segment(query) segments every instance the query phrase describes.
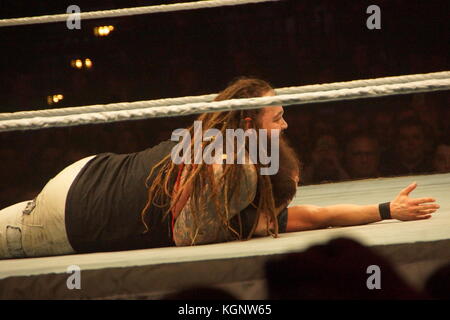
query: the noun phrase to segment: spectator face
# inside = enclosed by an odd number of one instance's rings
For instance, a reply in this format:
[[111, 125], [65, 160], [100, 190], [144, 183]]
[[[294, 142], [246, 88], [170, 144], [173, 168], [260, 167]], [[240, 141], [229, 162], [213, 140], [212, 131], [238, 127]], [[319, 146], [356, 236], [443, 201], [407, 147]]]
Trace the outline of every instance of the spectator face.
[[440, 173], [450, 172], [450, 146], [442, 144], [437, 147], [433, 163], [434, 167], [435, 170]]
[[317, 141], [312, 155], [313, 161], [321, 171], [323, 173], [328, 175], [335, 173], [339, 159], [338, 149], [336, 140], [333, 136], [325, 135], [320, 137]]
[[424, 157], [425, 147], [425, 139], [423, 131], [419, 126], [406, 126], [401, 128], [400, 127], [398, 138], [398, 151], [402, 161], [409, 162], [415, 162], [419, 161]]
[[360, 137], [362, 138], [357, 138], [350, 143], [347, 149], [346, 155], [347, 165], [348, 171], [352, 178], [363, 178], [374, 177], [378, 176], [379, 156], [379, 152], [377, 143], [371, 139], [364, 137]]

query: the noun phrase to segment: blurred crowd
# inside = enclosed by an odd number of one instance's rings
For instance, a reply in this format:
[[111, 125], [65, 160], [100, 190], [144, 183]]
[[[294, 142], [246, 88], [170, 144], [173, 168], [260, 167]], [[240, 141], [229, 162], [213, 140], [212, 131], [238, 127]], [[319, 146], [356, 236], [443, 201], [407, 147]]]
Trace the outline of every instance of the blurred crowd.
[[393, 176], [425, 174], [450, 172], [450, 120], [449, 97], [448, 93], [434, 94], [430, 93], [377, 99], [369, 101], [334, 103], [330, 106], [316, 106], [314, 110], [304, 110], [300, 109], [292, 114], [288, 111], [289, 132], [295, 139], [295, 146], [304, 164], [301, 181], [303, 185], [347, 180]]

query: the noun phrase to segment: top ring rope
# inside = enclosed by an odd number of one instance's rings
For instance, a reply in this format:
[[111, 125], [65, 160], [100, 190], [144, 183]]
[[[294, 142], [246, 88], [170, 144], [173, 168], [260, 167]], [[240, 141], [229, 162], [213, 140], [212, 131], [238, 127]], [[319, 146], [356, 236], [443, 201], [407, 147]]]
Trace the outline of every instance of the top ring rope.
[[[406, 83], [414, 81], [441, 79], [449, 79], [450, 75], [449, 71], [430, 73], [398, 76], [392, 77], [386, 77], [371, 79], [366, 79], [332, 83], [290, 87], [276, 89], [276, 93], [280, 95], [335, 90], [377, 85], [394, 84]], [[42, 117], [61, 116], [73, 114], [90, 113], [110, 111], [130, 110], [142, 108], [143, 101], [129, 102], [109, 104], [105, 104], [85, 106], [53, 109], [47, 109], [31, 111], [22, 111], [10, 113], [0, 113], [0, 120], [7, 120], [28, 118], [37, 117]], [[217, 94], [207, 94], [209, 95], [191, 96], [152, 100], [145, 101], [145, 108], [153, 107], [179, 105], [190, 103], [211, 102]]]
[[141, 101], [141, 108], [137, 109], [66, 115], [67, 116], [40, 117], [8, 120], [0, 121], [0, 131], [9, 131], [21, 129], [37, 129], [53, 127], [61, 127], [74, 126], [83, 124], [104, 123], [119, 121], [145, 119], [149, 118], [177, 116], [211, 112], [260, 108], [265, 106], [282, 105], [294, 105], [342, 100], [346, 100], [412, 93], [446, 90], [450, 89], [450, 78], [445, 79], [439, 79], [416, 81], [405, 83], [368, 86], [355, 88], [281, 95], [274, 96], [218, 101], [207, 103], [206, 102], [167, 106], [153, 107], [147, 107], [146, 101]]
[[[179, 3], [162, 5], [148, 6], [107, 10], [84, 12], [80, 12], [79, 16], [81, 20], [107, 18], [127, 16], [167, 12], [191, 10], [227, 6], [232, 6], [268, 2], [273, 2], [279, 0], [202, 0], [204, 1], [199, 1], [184, 3]], [[0, 19], [0, 27], [5, 26], [11, 26], [37, 24], [60, 22], [66, 21], [74, 14], [60, 14], [29, 17], [5, 19]]]

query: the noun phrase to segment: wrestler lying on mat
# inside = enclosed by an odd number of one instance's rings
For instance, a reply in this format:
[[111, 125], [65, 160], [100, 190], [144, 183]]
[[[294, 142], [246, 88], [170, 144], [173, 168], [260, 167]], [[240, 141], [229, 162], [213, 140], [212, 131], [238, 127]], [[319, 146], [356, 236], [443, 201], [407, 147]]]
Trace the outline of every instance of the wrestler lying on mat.
[[[325, 207], [306, 205], [287, 207], [295, 194], [299, 175], [299, 161], [282, 133], [279, 142], [279, 170], [273, 175], [262, 174], [263, 164], [248, 161], [243, 164], [222, 164], [188, 163], [176, 164], [171, 157], [176, 141], [167, 141], [141, 152], [120, 155], [108, 153], [85, 158], [66, 168], [48, 182], [36, 199], [11, 206], [0, 211], [0, 258], [60, 255], [65, 254], [205, 244], [290, 232], [323, 228], [331, 226], [347, 226], [371, 223], [387, 218], [406, 220], [428, 219], [439, 207], [432, 198], [411, 199], [408, 194], [417, 186], [412, 184], [404, 189], [390, 203], [361, 206], [344, 204]], [[226, 129], [267, 129], [268, 134], [285, 130], [287, 126], [281, 105], [253, 110], [241, 110], [203, 114], [199, 116], [203, 131], [214, 127], [223, 134]], [[274, 95], [272, 87], [266, 82], [256, 79], [240, 79], [229, 86], [217, 96], [216, 100]]]

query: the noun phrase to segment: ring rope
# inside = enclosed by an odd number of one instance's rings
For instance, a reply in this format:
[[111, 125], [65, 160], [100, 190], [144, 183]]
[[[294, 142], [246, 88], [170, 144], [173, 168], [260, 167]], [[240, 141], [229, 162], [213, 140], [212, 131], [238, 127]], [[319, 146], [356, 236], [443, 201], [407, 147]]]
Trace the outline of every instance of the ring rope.
[[135, 120], [151, 118], [180, 116], [210, 112], [260, 108], [265, 106], [282, 105], [286, 106], [303, 104], [376, 97], [403, 94], [444, 90], [450, 89], [450, 79], [435, 79], [431, 80], [415, 81], [407, 83], [380, 85], [315, 92], [291, 94], [263, 97], [218, 101], [207, 103], [206, 102], [167, 106], [149, 107], [147, 101], [135, 102], [141, 104], [139, 109], [77, 114], [62, 116], [26, 118], [0, 121], [0, 131], [24, 130], [45, 128], [74, 126], [84, 124], [105, 123], [128, 120]]
[[[79, 17], [82, 20], [119, 17], [137, 15], [191, 10], [226, 6], [230, 6], [277, 1], [279, 0], [202, 0], [204, 1], [199, 1], [184, 3], [180, 3], [161, 5], [116, 9], [84, 12], [80, 12]], [[66, 21], [74, 15], [66, 12], [65, 14], [60, 14], [28, 17], [5, 19], [0, 19], [0, 27], [11, 26], [60, 22]]]
[[[378, 85], [406, 83], [423, 80], [446, 79], [450, 79], [450, 72], [447, 71], [433, 73], [408, 75], [357, 80], [324, 84], [320, 84], [280, 88], [275, 90], [277, 94], [281, 95], [286, 94], [292, 94], [333, 90]], [[10, 113], [0, 113], [0, 120], [22, 119], [24, 118], [41, 117], [60, 116], [74, 114], [103, 112], [110, 111], [129, 110], [142, 108], [143, 101], [129, 102], [109, 104], [103, 104], [77, 107], [73, 107], [53, 109], [46, 109], [31, 111], [22, 111]], [[185, 104], [190, 103], [210, 102], [215, 98], [216, 94], [206, 94], [208, 95], [191, 96], [151, 100], [145, 101], [145, 108], [153, 107]]]

